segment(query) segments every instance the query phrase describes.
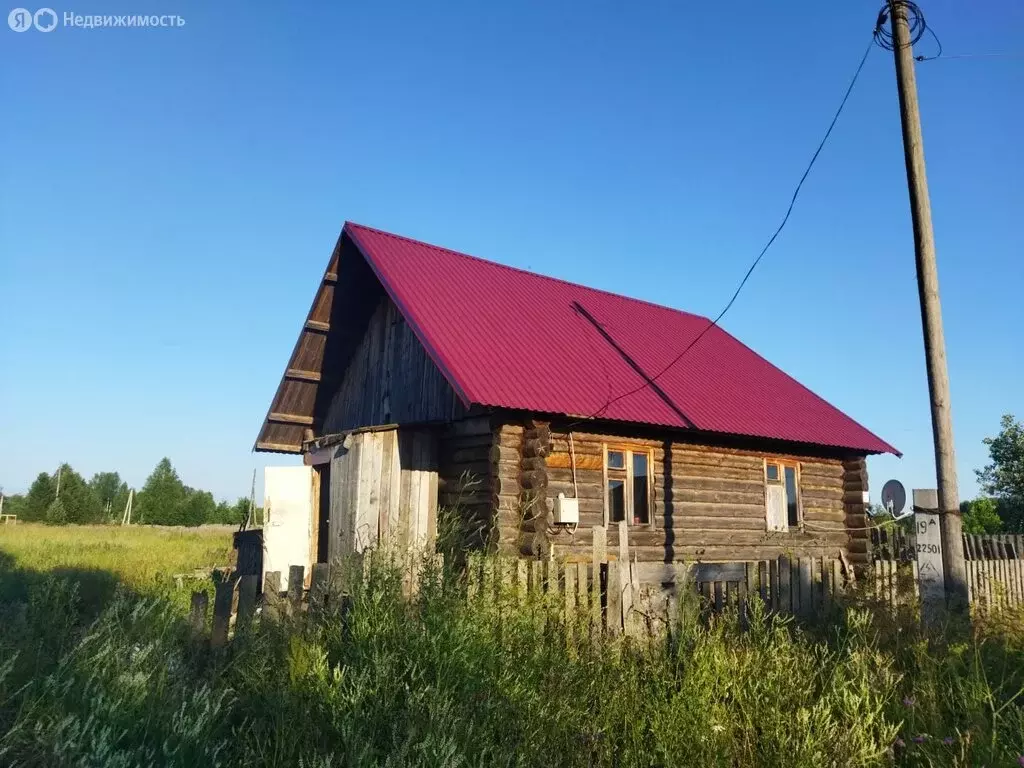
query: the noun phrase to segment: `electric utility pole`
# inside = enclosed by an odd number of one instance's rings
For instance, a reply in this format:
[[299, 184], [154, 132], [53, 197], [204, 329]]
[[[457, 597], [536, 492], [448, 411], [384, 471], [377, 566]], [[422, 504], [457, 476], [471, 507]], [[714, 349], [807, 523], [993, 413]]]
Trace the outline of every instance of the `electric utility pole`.
[[934, 238], [926, 176], [922, 134], [916, 86], [914, 59], [906, 6], [897, 0], [889, 0], [889, 11], [900, 105], [900, 112], [913, 227], [917, 276], [921, 309], [934, 441], [945, 587], [948, 603], [957, 610], [966, 610], [968, 600], [956, 471], [948, 374], [940, 302]]

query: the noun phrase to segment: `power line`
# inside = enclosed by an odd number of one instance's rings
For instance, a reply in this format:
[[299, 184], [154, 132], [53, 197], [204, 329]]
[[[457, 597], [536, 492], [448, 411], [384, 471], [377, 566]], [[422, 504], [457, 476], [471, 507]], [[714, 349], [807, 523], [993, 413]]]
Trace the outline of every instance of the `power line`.
[[646, 379], [644, 383], [637, 387], [608, 400], [602, 407], [588, 418], [595, 418], [605, 412], [612, 404], [643, 390], [651, 385], [679, 362], [712, 328], [716, 327], [733, 305], [755, 269], [787, 224], [802, 187], [831, 134], [848, 100], [874, 44], [874, 38], [866, 48], [837, 109], [827, 129], [796, 186], [783, 219], [748, 269], [729, 301], [717, 316], [672, 360], [653, 376]]
[[919, 61], [946, 60], [955, 59], [992, 58], [1024, 58], [1024, 52], [1013, 52], [1009, 53], [991, 53], [969, 54], [940, 55], [932, 57], [915, 57]]

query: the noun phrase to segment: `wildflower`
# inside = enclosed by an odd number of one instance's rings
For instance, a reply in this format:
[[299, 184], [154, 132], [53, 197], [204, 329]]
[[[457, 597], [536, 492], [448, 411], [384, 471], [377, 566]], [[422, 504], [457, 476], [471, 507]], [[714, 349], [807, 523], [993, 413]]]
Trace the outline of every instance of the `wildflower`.
[[914, 706], [915, 702], [914, 698], [908, 696], [903, 698], [902, 703], [904, 707], [910, 708]]
[[1023, 754], [1018, 757], [1018, 765], [1024, 767], [1024, 754]]
[[942, 739], [942, 743], [947, 746], [951, 746], [954, 744], [955, 740], [952, 736], [947, 736]]
[[912, 741], [916, 744], [921, 744], [925, 742], [928, 735], [922, 734], [913, 737]]

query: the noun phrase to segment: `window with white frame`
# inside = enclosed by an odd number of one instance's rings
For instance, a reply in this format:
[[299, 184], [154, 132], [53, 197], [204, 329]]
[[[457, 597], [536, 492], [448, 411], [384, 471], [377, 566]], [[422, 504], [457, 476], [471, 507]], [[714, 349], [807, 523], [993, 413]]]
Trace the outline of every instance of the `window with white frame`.
[[650, 449], [634, 446], [606, 445], [604, 458], [605, 482], [605, 502], [606, 522], [610, 524], [625, 521], [631, 525], [645, 526], [653, 524], [653, 500], [652, 453]]
[[799, 463], [777, 459], [766, 459], [764, 467], [766, 510], [766, 528], [770, 531], [780, 531], [799, 530], [802, 525], [802, 511], [800, 499], [800, 486]]

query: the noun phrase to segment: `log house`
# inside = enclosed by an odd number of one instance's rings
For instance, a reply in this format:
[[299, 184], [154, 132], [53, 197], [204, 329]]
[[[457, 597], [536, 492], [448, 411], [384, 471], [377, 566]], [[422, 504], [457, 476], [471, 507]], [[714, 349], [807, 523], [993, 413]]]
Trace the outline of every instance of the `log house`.
[[[374, 544], [389, 529], [407, 544], [436, 537], [439, 513], [461, 520], [467, 546], [491, 548], [528, 557], [590, 558], [592, 526], [628, 522], [632, 556], [642, 561], [762, 561], [782, 554], [842, 556], [857, 564], [869, 561], [866, 455], [896, 450], [702, 317], [519, 270], [346, 222], [257, 438], [255, 450], [300, 454], [316, 470], [313, 551], [318, 560]], [[576, 523], [560, 520], [565, 507], [579, 510]], [[700, 340], [682, 361], [671, 362], [699, 334]]]

